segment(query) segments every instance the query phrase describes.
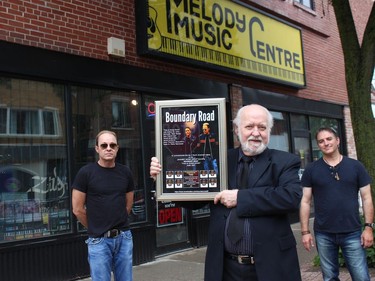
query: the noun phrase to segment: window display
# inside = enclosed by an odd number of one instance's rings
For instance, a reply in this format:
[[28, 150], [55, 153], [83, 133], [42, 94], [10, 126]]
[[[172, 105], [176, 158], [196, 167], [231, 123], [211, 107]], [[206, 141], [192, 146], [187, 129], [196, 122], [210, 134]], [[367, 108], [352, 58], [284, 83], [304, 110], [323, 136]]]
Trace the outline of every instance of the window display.
[[16, 79], [2, 78], [0, 82], [0, 119], [1, 123], [0, 132], [0, 243], [4, 242], [37, 238], [70, 232], [71, 228], [70, 201], [67, 182], [67, 156], [64, 117], [64, 98], [62, 86], [48, 83]]
[[[75, 164], [74, 172], [78, 171], [80, 167], [90, 162], [97, 161], [95, 150], [95, 138], [98, 131], [105, 130], [109, 130], [113, 131], [117, 134], [119, 145], [119, 149], [116, 160], [118, 162], [127, 165], [133, 173], [135, 184], [133, 209], [130, 215], [130, 223], [136, 223], [145, 222], [147, 218], [145, 194], [145, 190], [143, 182], [143, 169], [142, 162], [140, 158], [142, 154], [141, 129], [139, 101], [139, 94], [132, 92], [99, 89], [79, 87], [72, 87], [72, 106], [73, 136]], [[78, 230], [84, 231], [85, 229], [79, 224]]]

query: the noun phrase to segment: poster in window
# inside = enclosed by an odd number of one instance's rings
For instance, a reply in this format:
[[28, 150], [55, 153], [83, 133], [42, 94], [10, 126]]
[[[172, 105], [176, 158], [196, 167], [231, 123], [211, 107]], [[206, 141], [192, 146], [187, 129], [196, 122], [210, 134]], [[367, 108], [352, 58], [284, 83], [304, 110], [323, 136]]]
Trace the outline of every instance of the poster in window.
[[226, 176], [227, 166], [226, 121], [225, 98], [211, 98], [209, 99], [194, 99], [159, 101], [155, 101], [156, 111], [155, 125], [156, 129], [156, 154], [162, 166], [162, 173], [157, 177], [156, 188], [157, 201], [169, 200], [176, 201], [198, 201], [212, 200], [216, 194], [227, 188], [227, 180]]

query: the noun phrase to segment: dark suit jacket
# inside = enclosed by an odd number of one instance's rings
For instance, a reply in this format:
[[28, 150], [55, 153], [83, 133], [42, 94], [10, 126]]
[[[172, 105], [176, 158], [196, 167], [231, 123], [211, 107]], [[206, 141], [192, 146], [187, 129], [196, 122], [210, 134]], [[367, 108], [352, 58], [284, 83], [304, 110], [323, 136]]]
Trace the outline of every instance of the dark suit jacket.
[[[299, 207], [302, 194], [298, 173], [300, 166], [300, 159], [292, 154], [277, 150], [267, 149], [256, 158], [251, 175], [251, 188], [239, 191], [237, 201], [237, 212], [239, 216], [250, 218], [254, 244], [254, 260], [259, 281], [300, 281], [301, 277], [296, 247], [296, 241], [290, 226], [287, 213], [295, 212]], [[208, 243], [205, 266], [205, 281], [222, 281], [224, 254], [224, 232], [226, 220], [230, 210], [220, 203], [215, 206], [212, 202], [211, 209]], [[228, 184], [230, 189], [236, 189], [236, 173], [238, 154], [238, 149], [233, 149], [228, 151]]]

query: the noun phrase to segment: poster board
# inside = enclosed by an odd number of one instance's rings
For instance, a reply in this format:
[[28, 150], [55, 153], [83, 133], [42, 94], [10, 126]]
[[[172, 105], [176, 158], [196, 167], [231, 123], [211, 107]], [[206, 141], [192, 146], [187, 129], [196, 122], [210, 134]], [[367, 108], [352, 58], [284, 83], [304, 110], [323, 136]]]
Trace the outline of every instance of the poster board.
[[156, 186], [156, 197], [158, 201], [203, 201], [212, 200], [217, 193], [227, 188], [227, 154], [226, 131], [226, 111], [224, 98], [212, 98], [208, 99], [192, 99], [159, 101], [155, 101], [156, 111], [155, 125], [156, 139], [156, 155], [162, 166], [162, 173], [157, 177]]

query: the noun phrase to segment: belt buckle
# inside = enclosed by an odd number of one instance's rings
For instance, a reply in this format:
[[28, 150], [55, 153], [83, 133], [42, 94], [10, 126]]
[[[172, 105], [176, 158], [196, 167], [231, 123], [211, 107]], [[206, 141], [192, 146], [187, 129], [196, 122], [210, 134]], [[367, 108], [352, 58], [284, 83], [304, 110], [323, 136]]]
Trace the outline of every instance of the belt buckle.
[[113, 238], [118, 236], [120, 231], [117, 229], [112, 229], [107, 232], [107, 237], [109, 238]]
[[[241, 264], [254, 264], [254, 258], [253, 256], [243, 255], [238, 255], [237, 258], [238, 263]], [[243, 259], [249, 259], [249, 262], [244, 262]]]

